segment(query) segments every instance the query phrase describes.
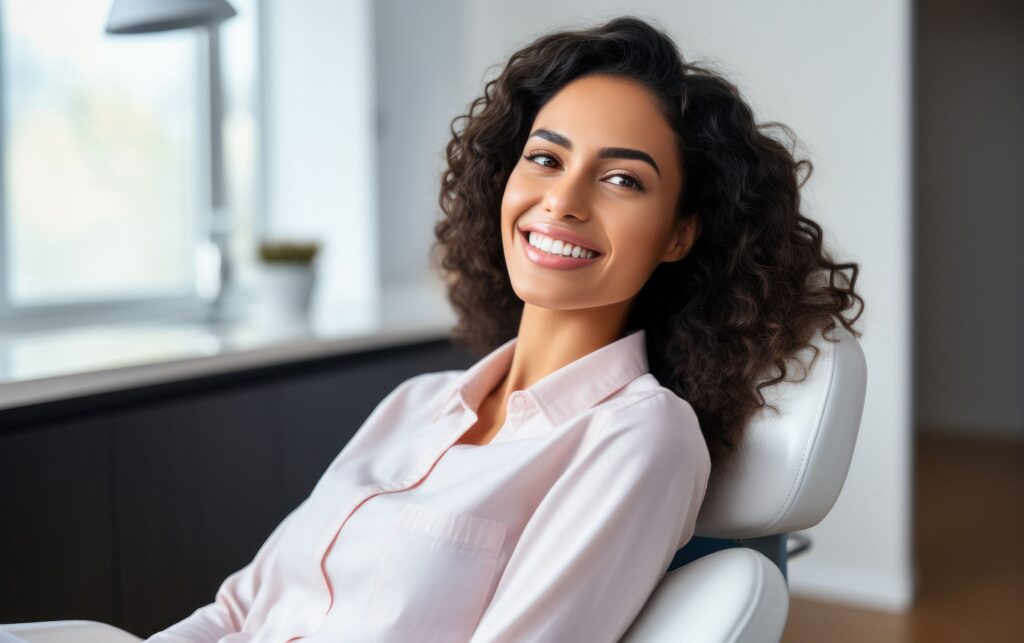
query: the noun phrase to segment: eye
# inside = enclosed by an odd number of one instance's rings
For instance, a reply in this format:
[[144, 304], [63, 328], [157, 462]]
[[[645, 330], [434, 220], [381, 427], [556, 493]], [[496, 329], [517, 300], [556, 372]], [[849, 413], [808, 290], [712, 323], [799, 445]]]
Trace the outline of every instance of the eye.
[[626, 183], [625, 184], [619, 183], [614, 183], [617, 185], [640, 192], [644, 192], [646, 189], [643, 183], [637, 178], [631, 175], [623, 173], [619, 173], [610, 176], [609, 178], [618, 178], [625, 179]]
[[525, 159], [533, 161], [533, 159], [540, 158], [546, 158], [554, 161], [554, 165], [550, 165], [542, 162], [534, 162], [544, 167], [553, 167], [557, 166], [557, 161], [555, 161], [553, 156], [548, 153], [541, 151], [535, 151], [525, 154], [524, 157]]
[[[557, 167], [558, 163], [554, 156], [547, 152], [540, 150], [536, 150], [525, 154], [524, 153], [523, 158], [531, 161], [543, 167], [552, 168]], [[620, 178], [625, 180], [625, 183], [612, 183], [615, 185], [639, 192], [645, 192], [646, 188], [642, 181], [638, 178], [631, 174], [621, 172], [612, 175], [608, 178]], [[552, 162], [550, 164], [542, 161], [534, 161], [539, 158], [542, 159], [547, 159]]]

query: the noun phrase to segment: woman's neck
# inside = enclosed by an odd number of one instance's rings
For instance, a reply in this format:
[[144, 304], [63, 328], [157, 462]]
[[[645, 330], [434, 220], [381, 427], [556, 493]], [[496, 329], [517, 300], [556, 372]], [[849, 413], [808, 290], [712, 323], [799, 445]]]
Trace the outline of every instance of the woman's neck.
[[544, 377], [570, 363], [623, 337], [632, 300], [628, 300], [596, 309], [574, 310], [558, 310], [544, 308], [526, 303], [521, 319], [514, 352], [509, 370], [503, 381], [496, 386], [495, 393], [505, 401], [512, 392], [525, 389]]

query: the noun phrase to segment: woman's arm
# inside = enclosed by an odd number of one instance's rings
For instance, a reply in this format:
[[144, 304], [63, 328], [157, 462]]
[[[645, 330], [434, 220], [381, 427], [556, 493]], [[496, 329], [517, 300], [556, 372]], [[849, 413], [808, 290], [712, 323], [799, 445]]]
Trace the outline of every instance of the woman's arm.
[[[151, 636], [145, 643], [172, 643], [216, 641], [226, 635], [239, 631], [251, 609], [261, 585], [268, 580], [267, 561], [273, 559], [272, 555], [281, 544], [282, 535], [301, 509], [320, 488], [319, 482], [311, 494], [277, 526], [250, 563], [224, 580], [217, 593], [213, 602], [199, 608], [190, 616], [166, 629]], [[360, 428], [333, 460], [326, 471], [340, 465], [344, 454], [353, 449], [358, 449], [361, 442], [372, 438], [372, 434], [381, 426], [392, 413], [402, 412], [396, 405], [405, 404], [414, 406], [423, 404], [427, 401], [410, 395], [415, 392], [414, 386], [425, 379], [437, 376], [444, 373], [427, 373], [411, 377], [401, 383], [379, 402]], [[436, 388], [427, 387], [422, 395], [436, 395]], [[276, 579], [284, 582], [288, 579]]]
[[710, 472], [710, 459], [694, 413], [688, 403], [674, 395], [659, 393], [618, 410], [586, 449], [552, 487], [527, 524], [471, 640], [476, 643], [587, 641], [593, 643], [618, 641], [637, 616], [667, 570], [678, 547], [691, 536]]

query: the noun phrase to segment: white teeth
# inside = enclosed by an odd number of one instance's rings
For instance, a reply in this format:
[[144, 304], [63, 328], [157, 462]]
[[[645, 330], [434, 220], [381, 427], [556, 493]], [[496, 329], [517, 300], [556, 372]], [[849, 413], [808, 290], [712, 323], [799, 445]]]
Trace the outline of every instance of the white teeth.
[[595, 252], [560, 240], [555, 240], [533, 231], [528, 231], [528, 242], [535, 247], [547, 253], [570, 257], [588, 259], [592, 258], [597, 255]]

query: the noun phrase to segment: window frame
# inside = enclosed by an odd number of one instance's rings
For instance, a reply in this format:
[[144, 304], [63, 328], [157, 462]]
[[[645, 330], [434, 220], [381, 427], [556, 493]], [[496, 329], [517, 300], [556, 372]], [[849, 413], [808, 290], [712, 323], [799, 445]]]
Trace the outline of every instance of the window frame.
[[[195, 42], [196, 102], [197, 121], [200, 125], [194, 150], [194, 178], [197, 189], [193, 192], [191, 218], [186, 224], [192, 232], [192, 260], [187, 262], [190, 292], [181, 295], [128, 297], [17, 306], [10, 305], [9, 292], [6, 179], [7, 175], [7, 120], [4, 101], [0, 99], [0, 331], [23, 331], [72, 328], [78, 326], [129, 321], [150, 322], [197, 322], [204, 318], [209, 304], [199, 295], [195, 259], [201, 244], [205, 242], [204, 223], [208, 216], [209, 200], [211, 133], [206, 112], [211, 99], [207, 75], [210, 55], [205, 33], [198, 29], [192, 29]], [[265, 214], [266, 182], [264, 64], [265, 25], [263, 20], [264, 0], [252, 0], [254, 63], [252, 92], [253, 96], [256, 149], [252, 167], [255, 185], [251, 218], [254, 235], [259, 239], [266, 228]], [[0, 0], [0, 95], [5, 85], [6, 46], [3, 5], [4, 0]], [[233, 264], [236, 288], [238, 260]], [[226, 91], [222, 66], [222, 93]]]

